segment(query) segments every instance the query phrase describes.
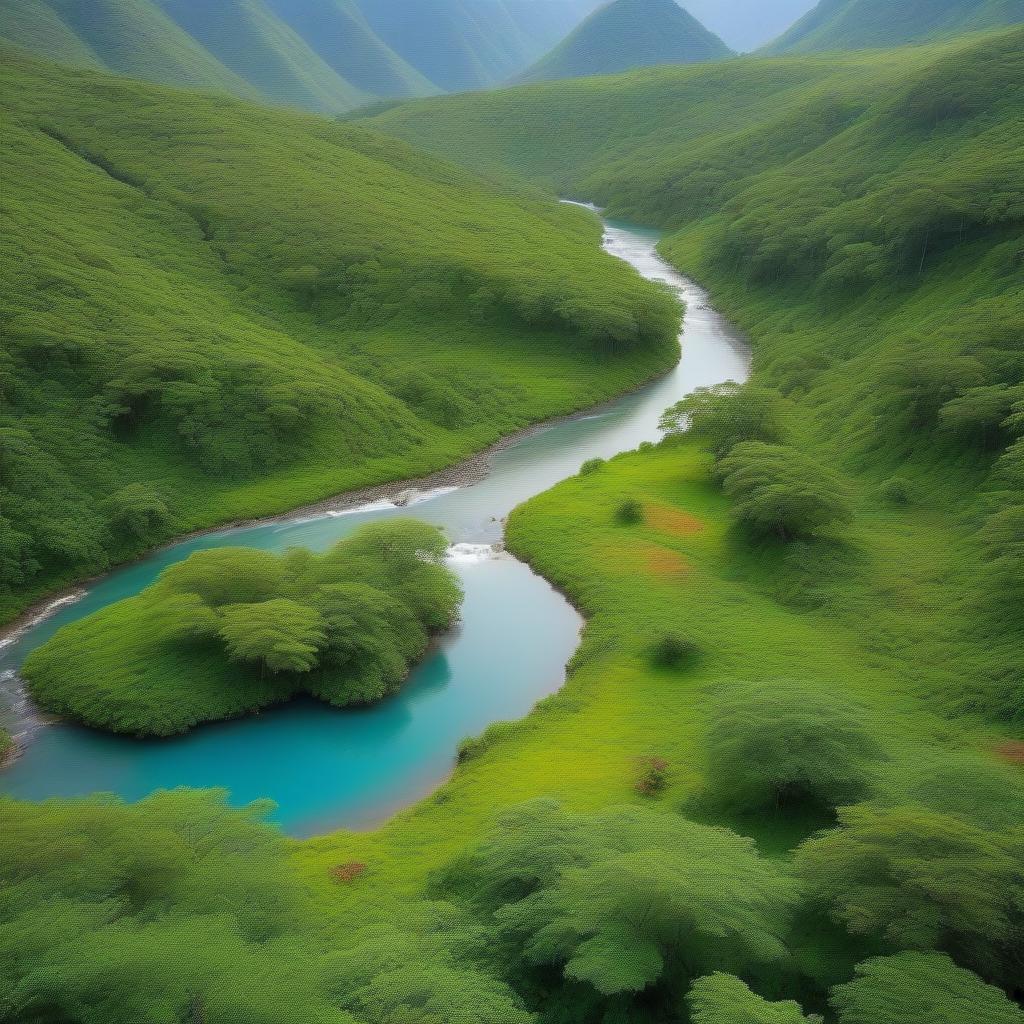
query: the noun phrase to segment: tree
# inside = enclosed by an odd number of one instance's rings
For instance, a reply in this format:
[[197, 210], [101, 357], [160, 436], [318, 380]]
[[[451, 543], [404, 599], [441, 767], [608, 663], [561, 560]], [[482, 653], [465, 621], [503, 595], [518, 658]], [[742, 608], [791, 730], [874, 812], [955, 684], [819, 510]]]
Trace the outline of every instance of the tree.
[[146, 486], [137, 483], [128, 485], [115, 492], [103, 505], [113, 531], [143, 542], [150, 542], [166, 535], [171, 526], [171, 516], [166, 503], [162, 497]]
[[869, 789], [872, 762], [880, 756], [880, 748], [866, 725], [864, 712], [820, 684], [790, 681], [774, 681], [755, 683], [736, 683], [717, 688], [708, 718], [706, 775], [709, 792], [715, 800], [749, 811], [805, 804], [832, 808], [864, 797]]
[[733, 500], [731, 511], [736, 520], [755, 534], [776, 537], [786, 540], [813, 535], [824, 529], [848, 522], [851, 517], [846, 489], [837, 476], [794, 448], [757, 441], [746, 441], [736, 445], [717, 466], [716, 473], [725, 493]]
[[613, 808], [591, 816], [572, 815], [551, 801], [538, 801], [513, 811], [502, 819], [500, 830], [450, 868], [442, 884], [493, 918], [501, 937], [519, 952], [524, 970], [549, 977], [552, 967], [561, 972], [569, 988], [594, 1005], [594, 1019], [611, 1006], [628, 1021], [640, 992], [647, 1007], [653, 1002], [677, 1003], [691, 978], [719, 967], [742, 970], [775, 962], [786, 955], [782, 939], [798, 891], [782, 867], [759, 857], [752, 841], [724, 829], [697, 824], [676, 815], [638, 807]]
[[196, 552], [183, 561], [171, 566], [162, 573], [156, 585], [161, 590], [180, 593], [196, 593], [211, 607], [230, 604], [247, 604], [266, 600], [279, 592], [283, 571], [282, 560], [272, 553], [252, 548], [232, 547], [218, 547], [210, 550]]
[[1020, 978], [1024, 961], [1024, 832], [983, 829], [963, 819], [915, 805], [888, 806], [862, 804], [838, 810], [840, 826], [807, 840], [795, 853], [796, 872], [807, 881], [812, 897], [853, 934], [872, 937], [895, 949], [943, 949], [990, 980]]
[[831, 1001], [841, 1024], [985, 1024], [1024, 1024], [1024, 1012], [999, 989], [985, 983], [973, 973], [958, 966], [944, 953], [903, 952], [892, 956], [874, 958], [857, 965], [855, 980], [832, 988]]
[[222, 608], [220, 634], [225, 643], [230, 659], [238, 661], [256, 661], [273, 673], [284, 671], [303, 673], [312, 670], [318, 663], [319, 651], [327, 640], [322, 616], [314, 609], [284, 597], [258, 603], [231, 605]]
[[699, 978], [694, 982], [687, 996], [691, 1024], [821, 1024], [822, 1018], [816, 1015], [805, 1016], [800, 1006], [794, 1001], [770, 1002], [757, 995], [740, 979], [732, 975], [717, 972], [711, 975]]
[[686, 431], [705, 440], [716, 457], [721, 458], [740, 442], [754, 440], [777, 443], [782, 438], [781, 409], [781, 396], [772, 389], [729, 381], [709, 388], [699, 388], [665, 411], [660, 420], [660, 428], [670, 434]]

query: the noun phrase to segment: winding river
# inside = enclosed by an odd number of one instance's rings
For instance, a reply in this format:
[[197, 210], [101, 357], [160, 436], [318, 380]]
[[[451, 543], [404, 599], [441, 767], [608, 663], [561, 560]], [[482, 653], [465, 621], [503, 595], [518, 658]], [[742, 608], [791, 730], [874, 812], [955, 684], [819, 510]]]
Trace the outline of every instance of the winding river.
[[[459, 743], [497, 721], [523, 717], [538, 700], [562, 686], [566, 663], [577, 646], [582, 620], [565, 599], [525, 565], [499, 550], [503, 519], [515, 506], [576, 472], [586, 459], [613, 455], [659, 437], [657, 421], [664, 408], [698, 387], [747, 378], [749, 351], [734, 329], [710, 307], [706, 293], [657, 257], [657, 233], [608, 221], [603, 245], [646, 277], [675, 287], [686, 303], [681, 361], [669, 375], [592, 413], [542, 426], [493, 455], [487, 475], [474, 485], [415, 494], [407, 509], [382, 501], [343, 513], [333, 512], [206, 534], [166, 548], [91, 585], [79, 600], [65, 603], [0, 649], [0, 715], [18, 736], [24, 753], [0, 774], [0, 791], [29, 800], [109, 791], [133, 801], [155, 790], [182, 786], [224, 788], [235, 804], [268, 797], [278, 805], [274, 818], [293, 836], [309, 836], [340, 828], [370, 828], [435, 789], [451, 772]], [[24, 656], [63, 625], [143, 589], [168, 565], [198, 550], [223, 545], [246, 545], [278, 551], [295, 544], [323, 550], [364, 522], [409, 515], [443, 526], [453, 543], [450, 557], [466, 591], [462, 622], [418, 668], [400, 694], [370, 709], [342, 711], [305, 699], [237, 721], [202, 727], [179, 739], [142, 741], [106, 735], [67, 723], [47, 724], [36, 717], [19, 686], [16, 670]]]

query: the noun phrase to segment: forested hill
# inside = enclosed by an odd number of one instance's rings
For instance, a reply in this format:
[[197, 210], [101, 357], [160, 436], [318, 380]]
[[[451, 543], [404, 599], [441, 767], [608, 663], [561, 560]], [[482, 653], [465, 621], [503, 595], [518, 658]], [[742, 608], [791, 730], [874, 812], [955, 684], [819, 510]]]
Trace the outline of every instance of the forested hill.
[[820, 0], [817, 6], [764, 49], [766, 53], [801, 53], [885, 47], [940, 38], [958, 33], [989, 29], [1024, 22], [1024, 0], [885, 0]]
[[5, 230], [0, 299], [5, 335], [0, 364], [0, 611], [5, 615], [48, 585], [97, 570], [182, 530], [238, 517], [282, 510], [356, 486], [435, 470], [530, 421], [592, 403], [670, 366], [676, 355], [674, 303], [600, 249], [600, 228], [585, 213], [489, 184], [391, 138], [319, 118], [148, 85], [5, 53], [3, 76]]
[[720, 39], [709, 31], [673, 0], [614, 0], [593, 14], [550, 53], [518, 78], [522, 83], [616, 73], [653, 65], [694, 63], [728, 57], [731, 52]]

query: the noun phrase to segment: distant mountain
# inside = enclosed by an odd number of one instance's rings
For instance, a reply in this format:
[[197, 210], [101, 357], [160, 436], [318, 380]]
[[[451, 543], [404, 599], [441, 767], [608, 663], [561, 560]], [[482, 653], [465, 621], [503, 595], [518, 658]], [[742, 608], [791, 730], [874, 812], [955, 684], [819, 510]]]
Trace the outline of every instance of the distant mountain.
[[777, 37], [814, 6], [815, 0], [683, 0], [683, 4], [692, 15], [734, 49], [745, 52], [755, 50]]
[[268, 0], [270, 8], [300, 36], [320, 58], [347, 81], [365, 93], [386, 98], [430, 95], [441, 91], [381, 40], [372, 30], [356, 0]]
[[521, 32], [529, 48], [529, 58], [531, 62], [545, 54], [561, 41], [601, 4], [603, 0], [504, 0], [506, 8]]
[[519, 83], [617, 73], [652, 65], [696, 63], [728, 57], [732, 51], [719, 39], [673, 0], [614, 0], [596, 11], [551, 52], [518, 78]]
[[350, 109], [368, 101], [369, 97], [343, 78], [261, 0], [159, 0], [166, 13], [228, 68], [256, 87], [263, 96], [280, 103], [323, 112], [336, 112]]
[[530, 43], [503, 0], [358, 0], [373, 31], [392, 49], [444, 91], [461, 91], [485, 88], [503, 81], [528, 65], [534, 54]]
[[225, 66], [169, 17], [154, 0], [1, 0], [0, 5], [0, 37], [23, 48], [63, 62], [96, 67], [165, 84], [218, 88], [249, 98], [257, 98], [258, 91]]
[[927, 40], [964, 32], [998, 27], [1024, 22], [1024, 0], [820, 0], [817, 6], [765, 49], [765, 53], [801, 53], [832, 50], [847, 50], [890, 46]]

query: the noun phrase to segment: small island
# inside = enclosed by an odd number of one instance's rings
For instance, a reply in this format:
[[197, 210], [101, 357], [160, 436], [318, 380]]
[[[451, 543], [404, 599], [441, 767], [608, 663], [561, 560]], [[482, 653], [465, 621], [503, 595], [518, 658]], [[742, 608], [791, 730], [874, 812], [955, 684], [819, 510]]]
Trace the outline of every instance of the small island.
[[457, 579], [443, 561], [447, 541], [439, 529], [420, 522], [403, 520], [365, 526], [321, 555], [299, 547], [278, 555], [253, 548], [224, 547], [196, 553], [166, 570], [147, 590], [62, 628], [27, 658], [22, 670], [32, 696], [43, 709], [105, 730], [139, 736], [167, 736], [186, 732], [200, 723], [237, 717], [306, 693], [339, 707], [374, 703], [397, 691], [434, 636], [453, 624], [463, 597]]

